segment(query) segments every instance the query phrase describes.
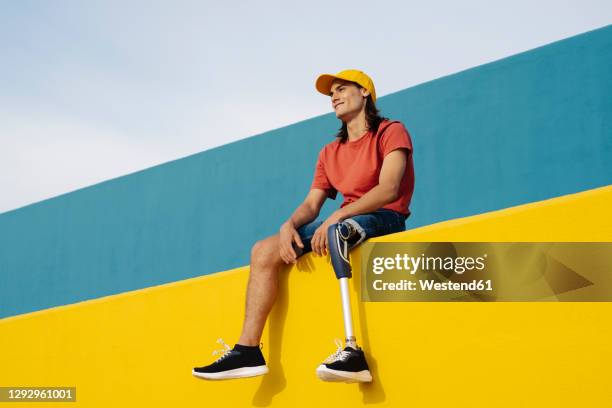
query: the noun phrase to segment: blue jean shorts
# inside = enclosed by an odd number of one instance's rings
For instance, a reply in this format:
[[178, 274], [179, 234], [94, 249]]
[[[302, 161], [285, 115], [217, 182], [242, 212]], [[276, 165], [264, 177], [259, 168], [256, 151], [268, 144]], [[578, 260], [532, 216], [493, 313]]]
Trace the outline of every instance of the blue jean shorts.
[[[392, 210], [386, 209], [380, 209], [375, 212], [357, 215], [346, 219], [344, 221], [352, 224], [359, 233], [349, 241], [349, 249], [358, 245], [366, 239], [373, 237], [404, 231], [406, 228], [405, 222], [408, 216]], [[312, 251], [311, 240], [316, 230], [325, 220], [316, 220], [303, 225], [297, 229], [304, 247], [301, 251], [297, 252], [298, 256]]]

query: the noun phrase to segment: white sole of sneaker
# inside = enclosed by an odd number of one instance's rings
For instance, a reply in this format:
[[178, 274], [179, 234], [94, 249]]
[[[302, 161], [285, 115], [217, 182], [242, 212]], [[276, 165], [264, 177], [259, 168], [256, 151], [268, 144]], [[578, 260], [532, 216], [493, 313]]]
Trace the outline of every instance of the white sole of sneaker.
[[217, 373], [201, 373], [191, 370], [193, 375], [199, 378], [210, 380], [221, 380], [243, 378], [258, 376], [263, 375], [268, 373], [268, 368], [265, 364], [264, 366], [250, 367], [245, 367], [226, 371]]
[[364, 370], [357, 372], [351, 372], [339, 371], [327, 368], [325, 365], [320, 365], [316, 370], [318, 378], [323, 381], [330, 382], [343, 382], [347, 383], [364, 382], [371, 382], [372, 378], [371, 374], [369, 370]]

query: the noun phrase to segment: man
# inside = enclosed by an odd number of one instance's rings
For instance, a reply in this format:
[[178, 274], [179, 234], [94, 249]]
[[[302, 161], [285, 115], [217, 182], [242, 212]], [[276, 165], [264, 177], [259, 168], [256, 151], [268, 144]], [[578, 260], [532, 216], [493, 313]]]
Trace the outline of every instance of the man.
[[[320, 151], [310, 192], [303, 202], [280, 228], [279, 233], [257, 242], [251, 250], [250, 274], [247, 290], [245, 317], [241, 336], [233, 349], [226, 345], [221, 357], [208, 366], [193, 368], [193, 375], [207, 379], [222, 379], [248, 377], [265, 374], [269, 371], [259, 346], [264, 326], [277, 294], [279, 269], [285, 264], [295, 264], [299, 256], [310, 251], [320, 256], [328, 255], [328, 229], [343, 221], [352, 225], [357, 234], [350, 244], [351, 249], [367, 238], [405, 230], [405, 220], [410, 215], [409, 206], [414, 188], [414, 176], [410, 135], [401, 123], [381, 117], [375, 105], [376, 97], [374, 85], [370, 77], [359, 70], [346, 70], [334, 75], [325, 74], [318, 77], [315, 89], [330, 97], [335, 114], [342, 124], [335, 141], [328, 144]], [[316, 370], [321, 379], [333, 381], [333, 373], [358, 381], [372, 381], [362, 350], [352, 340], [348, 340], [345, 349], [341, 347]], [[345, 196], [341, 207], [325, 220], [315, 220], [326, 198], [335, 199], [338, 190]]]

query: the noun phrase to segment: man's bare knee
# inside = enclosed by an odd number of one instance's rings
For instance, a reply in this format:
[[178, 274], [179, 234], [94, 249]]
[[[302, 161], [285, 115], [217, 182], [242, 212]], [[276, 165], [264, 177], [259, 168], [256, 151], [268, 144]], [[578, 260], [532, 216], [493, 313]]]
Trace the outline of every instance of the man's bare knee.
[[251, 266], [268, 267], [279, 265], [282, 261], [280, 257], [279, 251], [278, 234], [277, 234], [256, 242], [251, 249]]

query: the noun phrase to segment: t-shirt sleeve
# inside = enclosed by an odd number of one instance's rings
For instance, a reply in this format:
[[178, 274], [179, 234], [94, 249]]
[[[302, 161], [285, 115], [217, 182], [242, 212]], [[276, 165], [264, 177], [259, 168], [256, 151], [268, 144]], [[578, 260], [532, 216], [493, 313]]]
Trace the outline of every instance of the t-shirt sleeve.
[[337, 190], [332, 186], [328, 178], [327, 174], [325, 170], [324, 149], [322, 149], [319, 154], [315, 169], [313, 181], [310, 189], [321, 189], [326, 191], [328, 198], [335, 199], [337, 194]]
[[409, 155], [413, 150], [412, 142], [408, 132], [402, 123], [393, 123], [385, 130], [381, 136], [379, 147], [380, 153], [383, 158], [389, 153], [394, 150], [402, 148], [408, 149]]

